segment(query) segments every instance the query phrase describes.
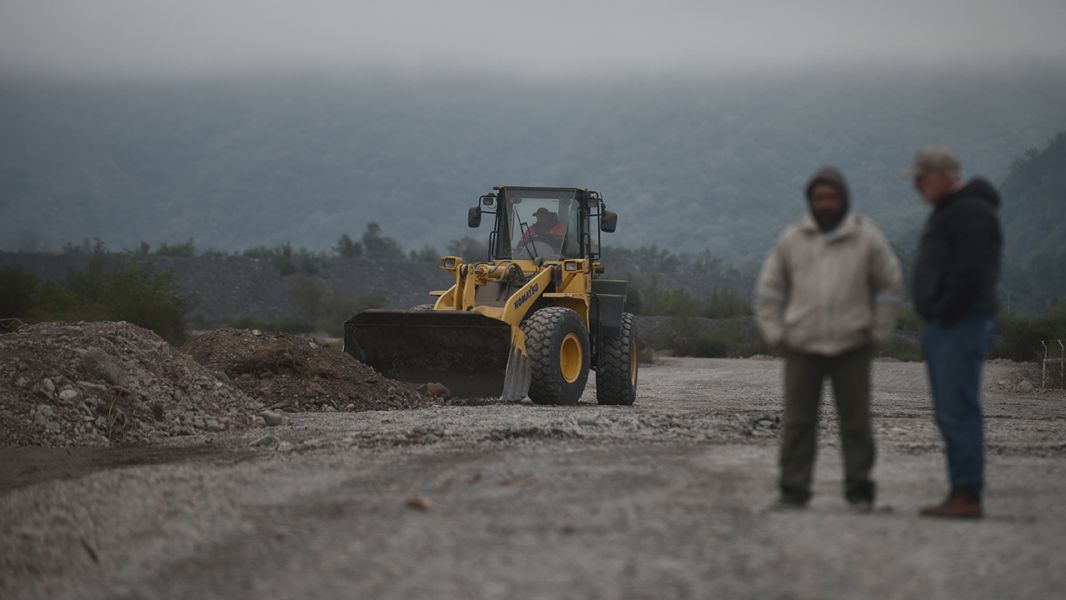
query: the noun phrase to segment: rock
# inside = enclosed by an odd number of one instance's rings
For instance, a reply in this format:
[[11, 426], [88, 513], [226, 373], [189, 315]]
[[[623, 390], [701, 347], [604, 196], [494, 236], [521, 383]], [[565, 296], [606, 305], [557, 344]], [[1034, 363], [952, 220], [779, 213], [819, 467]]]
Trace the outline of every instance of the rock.
[[204, 420], [204, 429], [214, 432], [222, 431], [224, 428], [217, 419], [213, 418], [208, 418]]
[[30, 384], [29, 379], [23, 376], [19, 376], [15, 381], [15, 385], [19, 388], [24, 389]]
[[291, 442], [283, 441], [278, 444], [275, 448], [277, 452], [291, 452], [294, 448], [294, 446]]
[[[450, 390], [442, 384], [434, 382], [429, 382], [419, 386], [418, 390], [433, 398], [448, 399], [451, 395]], [[394, 393], [394, 388], [389, 388], [388, 393], [390, 394]]]
[[70, 402], [75, 400], [80, 397], [80, 393], [75, 389], [68, 387], [59, 392], [59, 398], [65, 402]]
[[89, 390], [100, 392], [105, 392], [108, 390], [107, 386], [99, 384], [86, 381], [77, 381], [76, 384], [79, 387], [84, 389]]
[[996, 382], [997, 387], [1005, 388], [1009, 386], [1009, 382], [1005, 379], [1001, 379]]
[[266, 423], [263, 417], [256, 415], [251, 418], [251, 425], [254, 427], [265, 427]]
[[762, 415], [753, 420], [752, 424], [752, 428], [758, 430], [774, 430], [780, 428], [780, 417], [775, 415]]
[[115, 385], [124, 385], [124, 376], [112, 357], [104, 351], [98, 348], [89, 348], [85, 354], [81, 357], [80, 364], [81, 368], [88, 374], [93, 377], [103, 380]]
[[107, 419], [102, 416], [97, 417], [94, 424], [99, 429], [105, 429], [107, 426]]
[[152, 413], [154, 419], [158, 421], [164, 419], [165, 415], [165, 410], [164, 406], [161, 402], [157, 401], [151, 404], [150, 409]]
[[281, 412], [275, 411], [267, 410], [262, 412], [258, 415], [262, 418], [267, 426], [276, 426], [284, 424], [285, 418]]
[[50, 419], [55, 417], [55, 411], [54, 407], [50, 405], [41, 404], [36, 406], [36, 411], [38, 415], [43, 415], [45, 418]]
[[45, 427], [51, 422], [49, 418], [42, 412], [36, 412], [34, 416], [33, 421], [34, 425], [40, 427]]
[[39, 382], [38, 386], [38, 390], [49, 396], [55, 392], [55, 385], [51, 378], [45, 377]]
[[432, 507], [432, 502], [424, 496], [414, 494], [407, 497], [405, 501], [406, 506], [413, 509], [421, 511], [429, 511]]
[[277, 437], [268, 434], [258, 438], [250, 444], [253, 447], [268, 447], [275, 448], [280, 445], [280, 441]]
[[1018, 393], [1028, 393], [1034, 391], [1034, 386], [1029, 380], [1023, 379], [1015, 386], [1014, 391]]

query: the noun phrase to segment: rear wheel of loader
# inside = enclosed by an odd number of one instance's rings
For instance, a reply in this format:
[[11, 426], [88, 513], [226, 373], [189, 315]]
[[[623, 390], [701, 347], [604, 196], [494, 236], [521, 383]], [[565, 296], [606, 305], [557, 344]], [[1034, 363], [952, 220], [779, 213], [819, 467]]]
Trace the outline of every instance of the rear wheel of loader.
[[597, 368], [596, 383], [597, 402], [602, 405], [631, 405], [635, 402], [638, 373], [638, 346], [633, 315], [629, 313], [623, 313], [620, 334], [616, 337], [605, 338], [602, 351]]
[[560, 307], [547, 307], [536, 311], [522, 325], [526, 338], [526, 346], [530, 362], [531, 378], [529, 397], [535, 404], [576, 404], [584, 390], [587, 382], [590, 358], [588, 333], [580, 316], [573, 310]]

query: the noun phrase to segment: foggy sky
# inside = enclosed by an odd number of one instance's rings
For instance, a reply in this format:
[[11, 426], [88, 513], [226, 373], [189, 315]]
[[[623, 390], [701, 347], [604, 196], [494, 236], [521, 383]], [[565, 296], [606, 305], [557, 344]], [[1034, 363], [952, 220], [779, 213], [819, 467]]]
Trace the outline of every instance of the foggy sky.
[[801, 65], [840, 65], [999, 66], [1034, 61], [1062, 64], [1066, 59], [1066, 3], [1062, 0], [955, 0], [951, 1], [863, 0], [768, 1], [668, 0], [657, 2], [626, 0], [349, 0], [0, 0], [0, 73], [84, 78], [103, 77], [163, 78], [272, 70], [322, 70], [326, 71], [467, 69], [547, 77], [672, 70], [779, 68]]

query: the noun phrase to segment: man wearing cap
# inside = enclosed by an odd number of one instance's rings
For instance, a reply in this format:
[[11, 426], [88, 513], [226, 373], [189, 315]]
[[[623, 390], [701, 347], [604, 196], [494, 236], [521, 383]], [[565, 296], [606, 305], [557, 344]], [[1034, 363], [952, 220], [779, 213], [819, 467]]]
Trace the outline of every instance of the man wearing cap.
[[849, 210], [849, 192], [843, 175], [833, 168], [819, 170], [805, 187], [809, 212], [782, 232], [763, 266], [756, 290], [755, 309], [757, 322], [767, 342], [785, 355], [784, 398], [784, 428], [779, 460], [780, 471], [778, 507], [805, 508], [811, 496], [810, 487], [816, 451], [818, 416], [824, 378], [831, 379], [839, 421], [845, 474], [844, 495], [849, 504], [859, 510], [870, 510], [875, 498], [875, 485], [870, 476], [876, 456], [870, 416], [870, 370], [874, 344], [888, 339], [893, 333], [902, 290], [899, 262], [881, 232], [871, 221]]
[[915, 308], [924, 321], [922, 337], [923, 356], [927, 365], [936, 422], [945, 442], [951, 491], [942, 503], [922, 509], [921, 515], [954, 518], [980, 518], [983, 514], [981, 500], [984, 488], [984, 437], [980, 398], [980, 384], [983, 361], [994, 340], [997, 304], [996, 291], [1000, 270], [1002, 235], [998, 216], [999, 194], [985, 179], [975, 178], [963, 185], [961, 181], [961, 163], [954, 154], [944, 148], [927, 148], [918, 153], [908, 173], [921, 196], [933, 207], [922, 234], [914, 272], [912, 295]]
[[566, 230], [565, 226], [560, 222], [557, 214], [553, 211], [545, 207], [540, 207], [534, 212], [535, 222], [523, 235], [523, 242], [537, 236], [550, 235], [560, 240], [565, 236]]

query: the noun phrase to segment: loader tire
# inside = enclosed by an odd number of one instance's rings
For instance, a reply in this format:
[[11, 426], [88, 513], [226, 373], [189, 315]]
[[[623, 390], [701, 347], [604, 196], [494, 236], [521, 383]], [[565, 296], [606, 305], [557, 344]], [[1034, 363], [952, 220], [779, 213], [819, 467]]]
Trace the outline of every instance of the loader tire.
[[521, 325], [526, 337], [526, 345], [530, 363], [531, 381], [528, 395], [535, 404], [575, 405], [583, 392], [587, 382], [590, 360], [589, 336], [583, 321], [575, 311], [560, 307], [547, 307], [536, 311]]
[[638, 373], [638, 345], [633, 314], [623, 312], [620, 333], [617, 337], [608, 337], [604, 339], [601, 355], [598, 362], [596, 378], [596, 392], [597, 402], [602, 405], [631, 405], [635, 402]]

